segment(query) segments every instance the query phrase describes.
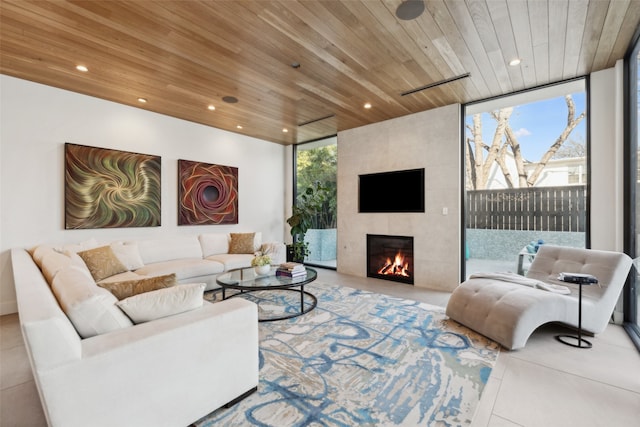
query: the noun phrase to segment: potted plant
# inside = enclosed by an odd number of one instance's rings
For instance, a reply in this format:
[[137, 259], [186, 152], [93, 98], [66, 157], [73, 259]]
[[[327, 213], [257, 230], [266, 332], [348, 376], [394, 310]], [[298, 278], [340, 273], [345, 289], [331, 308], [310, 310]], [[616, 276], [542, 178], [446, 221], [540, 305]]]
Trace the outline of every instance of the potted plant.
[[292, 215], [287, 219], [287, 223], [291, 226], [292, 243], [287, 249], [289, 260], [297, 262], [303, 262], [305, 257], [309, 255], [308, 243], [304, 240], [306, 232], [313, 224], [317, 216], [321, 212], [325, 197], [326, 190], [318, 181], [312, 185], [306, 188], [299, 196], [292, 208]]
[[254, 267], [256, 274], [260, 275], [264, 275], [270, 272], [271, 264], [271, 259], [269, 255], [261, 253], [257, 253], [255, 257], [251, 260], [251, 266]]
[[291, 226], [292, 243], [287, 246], [287, 261], [303, 262], [306, 256], [309, 254], [308, 245], [304, 240], [305, 235], [308, 228], [309, 218], [306, 210], [295, 204], [292, 209], [292, 216], [287, 219], [287, 223]]

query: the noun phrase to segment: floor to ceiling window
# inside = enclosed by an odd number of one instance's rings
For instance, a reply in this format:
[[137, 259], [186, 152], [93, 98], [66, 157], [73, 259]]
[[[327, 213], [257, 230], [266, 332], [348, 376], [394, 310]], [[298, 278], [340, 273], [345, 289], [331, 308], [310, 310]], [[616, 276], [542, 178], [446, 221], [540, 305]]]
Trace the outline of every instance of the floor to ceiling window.
[[336, 268], [337, 228], [337, 137], [332, 137], [297, 145], [295, 151], [296, 173], [295, 181], [296, 203], [303, 203], [308, 202], [312, 207], [315, 213], [312, 217], [308, 229], [305, 234], [304, 241], [307, 245], [308, 253], [305, 259], [305, 264]]
[[[625, 117], [626, 126], [625, 133], [625, 183], [626, 203], [625, 228], [627, 232], [625, 236], [625, 251], [633, 257], [640, 257], [640, 139], [637, 134], [640, 127], [640, 43], [637, 39], [635, 44], [625, 59], [626, 112]], [[625, 328], [640, 350], [640, 291], [640, 261], [636, 258], [628, 285], [625, 290]]]
[[539, 244], [550, 243], [567, 246], [586, 247], [588, 243], [588, 174], [587, 95], [585, 78], [472, 104], [465, 105], [465, 201], [465, 275], [480, 271], [512, 271], [524, 274]]

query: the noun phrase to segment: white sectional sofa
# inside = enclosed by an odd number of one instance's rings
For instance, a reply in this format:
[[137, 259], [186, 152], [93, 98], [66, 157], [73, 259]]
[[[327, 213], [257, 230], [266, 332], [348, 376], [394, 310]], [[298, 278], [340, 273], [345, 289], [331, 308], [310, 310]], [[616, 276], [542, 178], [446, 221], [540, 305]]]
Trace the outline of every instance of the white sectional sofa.
[[[231, 254], [229, 236], [212, 234], [133, 242], [116, 242], [100, 245], [95, 242], [61, 247], [42, 245], [32, 250], [12, 249], [12, 261], [21, 327], [35, 380], [49, 426], [186, 426], [220, 407], [256, 389], [258, 384], [258, 338], [257, 307], [244, 299], [232, 299], [212, 304], [202, 300], [204, 290], [213, 286], [216, 274], [232, 268], [249, 266], [254, 254]], [[178, 284], [129, 296], [120, 300], [110, 291], [95, 282], [94, 273], [77, 253], [87, 251], [89, 246], [109, 247], [128, 270], [103, 279], [101, 283], [143, 283], [151, 276], [175, 274]], [[271, 244], [274, 263], [279, 261], [280, 244]]]
[[[157, 276], [174, 273], [179, 283], [205, 283], [207, 290], [216, 289], [215, 277], [222, 272], [237, 268], [249, 267], [256, 251], [263, 251], [269, 253], [272, 265], [278, 265], [286, 261], [286, 246], [280, 242], [263, 243], [260, 231], [255, 233], [211, 233], [156, 239], [104, 242], [99, 242], [93, 239], [80, 243], [59, 246], [44, 244], [32, 249], [33, 257], [38, 263], [42, 262], [42, 268], [45, 275], [51, 275], [69, 262], [68, 258], [79, 252], [109, 245], [126, 267], [126, 271], [108, 277], [97, 282], [114, 282], [126, 280], [135, 280], [144, 277]], [[243, 248], [241, 244], [234, 244], [234, 237], [242, 244], [242, 239], [252, 238], [254, 245], [250, 248]], [[66, 255], [65, 259], [60, 255]]]

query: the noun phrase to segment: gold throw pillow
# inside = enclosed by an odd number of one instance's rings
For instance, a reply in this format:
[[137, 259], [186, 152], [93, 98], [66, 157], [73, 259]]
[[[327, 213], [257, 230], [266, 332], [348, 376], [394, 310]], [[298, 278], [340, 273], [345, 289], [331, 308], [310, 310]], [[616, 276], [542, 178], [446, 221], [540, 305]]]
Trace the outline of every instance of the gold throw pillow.
[[111, 276], [128, 271], [126, 267], [122, 264], [109, 245], [76, 253], [82, 258], [95, 281], [97, 282]]
[[255, 254], [254, 241], [255, 233], [230, 233], [231, 240], [229, 246], [229, 254]]
[[177, 284], [176, 277], [174, 273], [166, 275], [140, 279], [106, 283], [99, 283], [100, 286], [110, 291], [118, 300], [122, 300], [128, 297], [160, 289], [171, 287]]

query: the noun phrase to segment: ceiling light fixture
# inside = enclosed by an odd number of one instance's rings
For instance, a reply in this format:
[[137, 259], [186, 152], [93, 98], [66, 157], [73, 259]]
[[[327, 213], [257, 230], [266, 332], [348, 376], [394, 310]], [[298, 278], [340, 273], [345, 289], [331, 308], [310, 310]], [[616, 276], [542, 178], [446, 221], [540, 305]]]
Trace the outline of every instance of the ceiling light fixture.
[[225, 96], [221, 99], [226, 103], [237, 103], [238, 101], [239, 100], [235, 97], [231, 96]]
[[284, 133], [288, 133], [288, 129], [287, 128], [283, 128], [282, 131]]
[[372, 108], [372, 104], [368, 102], [364, 104], [364, 108], [367, 109], [368, 109]]
[[296, 69], [300, 68], [301, 64], [299, 62], [295, 61], [290, 64], [292, 68]]
[[76, 70], [83, 72], [88, 72], [88, 68], [86, 66], [82, 65], [77, 65], [76, 68]]
[[214, 105], [210, 105], [206, 108], [208, 108], [208, 110], [214, 111], [216, 109]]
[[238, 129], [242, 129], [244, 128], [240, 125], [237, 125], [236, 128]]
[[399, 5], [396, 10], [395, 14], [399, 19], [409, 21], [417, 18], [425, 11], [425, 6], [423, 0], [406, 0]]
[[147, 103], [147, 99], [141, 97], [137, 99], [140, 103]]
[[520, 64], [521, 63], [521, 59], [519, 58], [513, 58], [509, 63], [510, 66], [516, 66]]

